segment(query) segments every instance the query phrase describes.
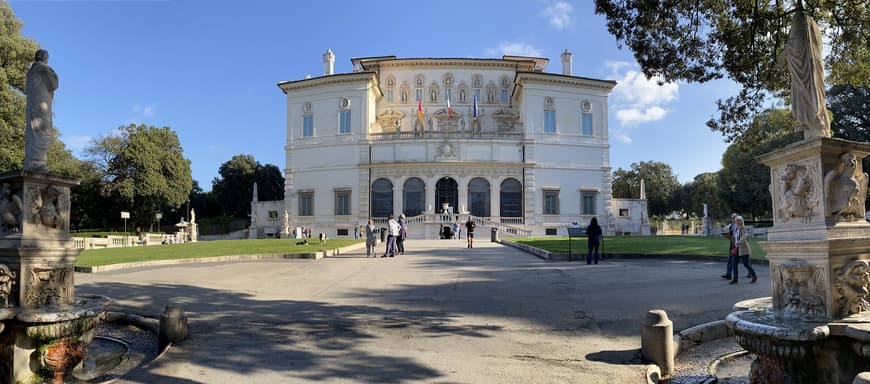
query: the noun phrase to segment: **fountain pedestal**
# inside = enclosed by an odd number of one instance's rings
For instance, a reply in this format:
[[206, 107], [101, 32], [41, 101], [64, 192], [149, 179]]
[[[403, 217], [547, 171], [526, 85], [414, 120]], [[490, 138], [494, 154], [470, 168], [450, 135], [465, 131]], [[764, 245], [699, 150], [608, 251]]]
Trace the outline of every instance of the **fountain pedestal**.
[[825, 137], [812, 137], [760, 157], [759, 161], [770, 168], [774, 226], [768, 232], [768, 241], [762, 244], [770, 263], [772, 300], [769, 306], [734, 312], [725, 320], [734, 331], [739, 344], [758, 356], [749, 374], [752, 384], [803, 384], [850, 383], [857, 374], [870, 368], [870, 361], [860, 353], [861, 345], [870, 345], [870, 334], [864, 331], [870, 324], [870, 224], [864, 218], [864, 198], [867, 193], [867, 175], [862, 171], [861, 160], [870, 154], [870, 145]]
[[70, 188], [79, 183], [75, 180], [39, 171], [14, 171], [0, 174], [0, 282], [0, 319], [3, 331], [0, 335], [0, 382], [8, 383], [65, 382], [68, 373], [81, 359], [84, 348], [93, 336], [93, 330], [103, 313], [108, 298], [93, 298], [89, 300], [76, 300], [74, 292], [74, 266], [80, 250], [74, 248], [69, 233], [70, 201]]

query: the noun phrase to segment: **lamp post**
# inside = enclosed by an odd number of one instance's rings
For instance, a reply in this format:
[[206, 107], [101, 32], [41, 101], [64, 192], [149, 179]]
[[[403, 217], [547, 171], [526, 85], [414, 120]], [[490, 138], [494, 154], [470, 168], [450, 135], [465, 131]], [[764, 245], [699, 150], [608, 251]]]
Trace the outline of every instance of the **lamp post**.
[[157, 222], [157, 231], [159, 234], [160, 230], [160, 220], [162, 217], [162, 213], [156, 213], [155, 216], [155, 218]]
[[127, 221], [130, 217], [130, 213], [126, 211], [120, 211], [121, 217], [124, 221], [124, 246], [126, 247], [128, 239], [127, 234]]

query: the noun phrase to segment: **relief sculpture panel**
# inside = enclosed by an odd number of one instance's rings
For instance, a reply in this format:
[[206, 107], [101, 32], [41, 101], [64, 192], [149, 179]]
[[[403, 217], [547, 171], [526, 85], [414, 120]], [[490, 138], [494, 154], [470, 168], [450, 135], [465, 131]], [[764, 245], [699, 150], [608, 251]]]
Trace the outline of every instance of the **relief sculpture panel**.
[[777, 199], [777, 207], [778, 219], [783, 222], [787, 222], [792, 219], [797, 219], [804, 223], [811, 222], [814, 211], [820, 203], [820, 191], [816, 183], [819, 173], [818, 167], [814, 164], [809, 162], [792, 163], [781, 169], [775, 171], [772, 182], [777, 187], [773, 192]]
[[838, 316], [843, 317], [861, 313], [870, 310], [870, 303], [868, 303], [868, 298], [870, 282], [870, 261], [866, 260], [856, 260], [849, 263], [842, 268], [838, 270], [834, 279], [834, 288], [836, 293], [837, 311]]
[[778, 302], [783, 310], [796, 313], [817, 316], [825, 316], [824, 272], [822, 268], [800, 261], [792, 261], [781, 264], [774, 271], [775, 285], [775, 295], [779, 298]]

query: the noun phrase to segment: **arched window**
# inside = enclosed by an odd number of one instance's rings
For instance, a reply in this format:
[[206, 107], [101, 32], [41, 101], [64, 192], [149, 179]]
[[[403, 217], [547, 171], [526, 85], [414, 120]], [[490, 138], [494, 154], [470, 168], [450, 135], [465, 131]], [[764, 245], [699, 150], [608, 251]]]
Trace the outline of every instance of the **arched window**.
[[413, 177], [406, 180], [403, 186], [403, 213], [409, 217], [418, 215], [424, 212], [425, 208], [425, 183], [419, 178]]
[[490, 217], [490, 184], [485, 178], [476, 177], [471, 180], [468, 185], [468, 206], [471, 214], [475, 216], [484, 217]]
[[371, 190], [371, 216], [377, 218], [383, 218], [393, 214], [393, 184], [387, 179], [383, 178], [379, 178], [372, 183]]
[[500, 217], [522, 217], [522, 186], [520, 182], [513, 178], [508, 178], [501, 183], [500, 190]]

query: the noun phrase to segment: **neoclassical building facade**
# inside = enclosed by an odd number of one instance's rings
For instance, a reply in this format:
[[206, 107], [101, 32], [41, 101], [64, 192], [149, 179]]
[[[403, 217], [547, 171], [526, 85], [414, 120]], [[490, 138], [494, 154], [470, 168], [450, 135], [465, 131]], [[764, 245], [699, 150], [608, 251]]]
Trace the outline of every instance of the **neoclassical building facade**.
[[333, 73], [334, 54], [329, 50], [323, 55], [324, 75], [277, 83], [286, 96], [285, 201], [252, 203], [258, 236], [298, 227], [310, 227], [331, 237], [354, 236], [354, 230], [371, 218], [381, 222], [389, 215], [406, 214], [417, 237], [435, 238], [442, 223], [473, 217], [481, 225], [517, 235], [565, 234], [565, 228], [575, 221], [584, 225], [595, 216], [608, 233], [618, 232], [612, 206], [607, 113], [608, 97], [616, 82], [571, 75], [571, 53], [562, 53], [562, 73], [547, 73], [548, 58], [505, 56], [499, 59], [366, 57], [352, 59], [353, 73]]

